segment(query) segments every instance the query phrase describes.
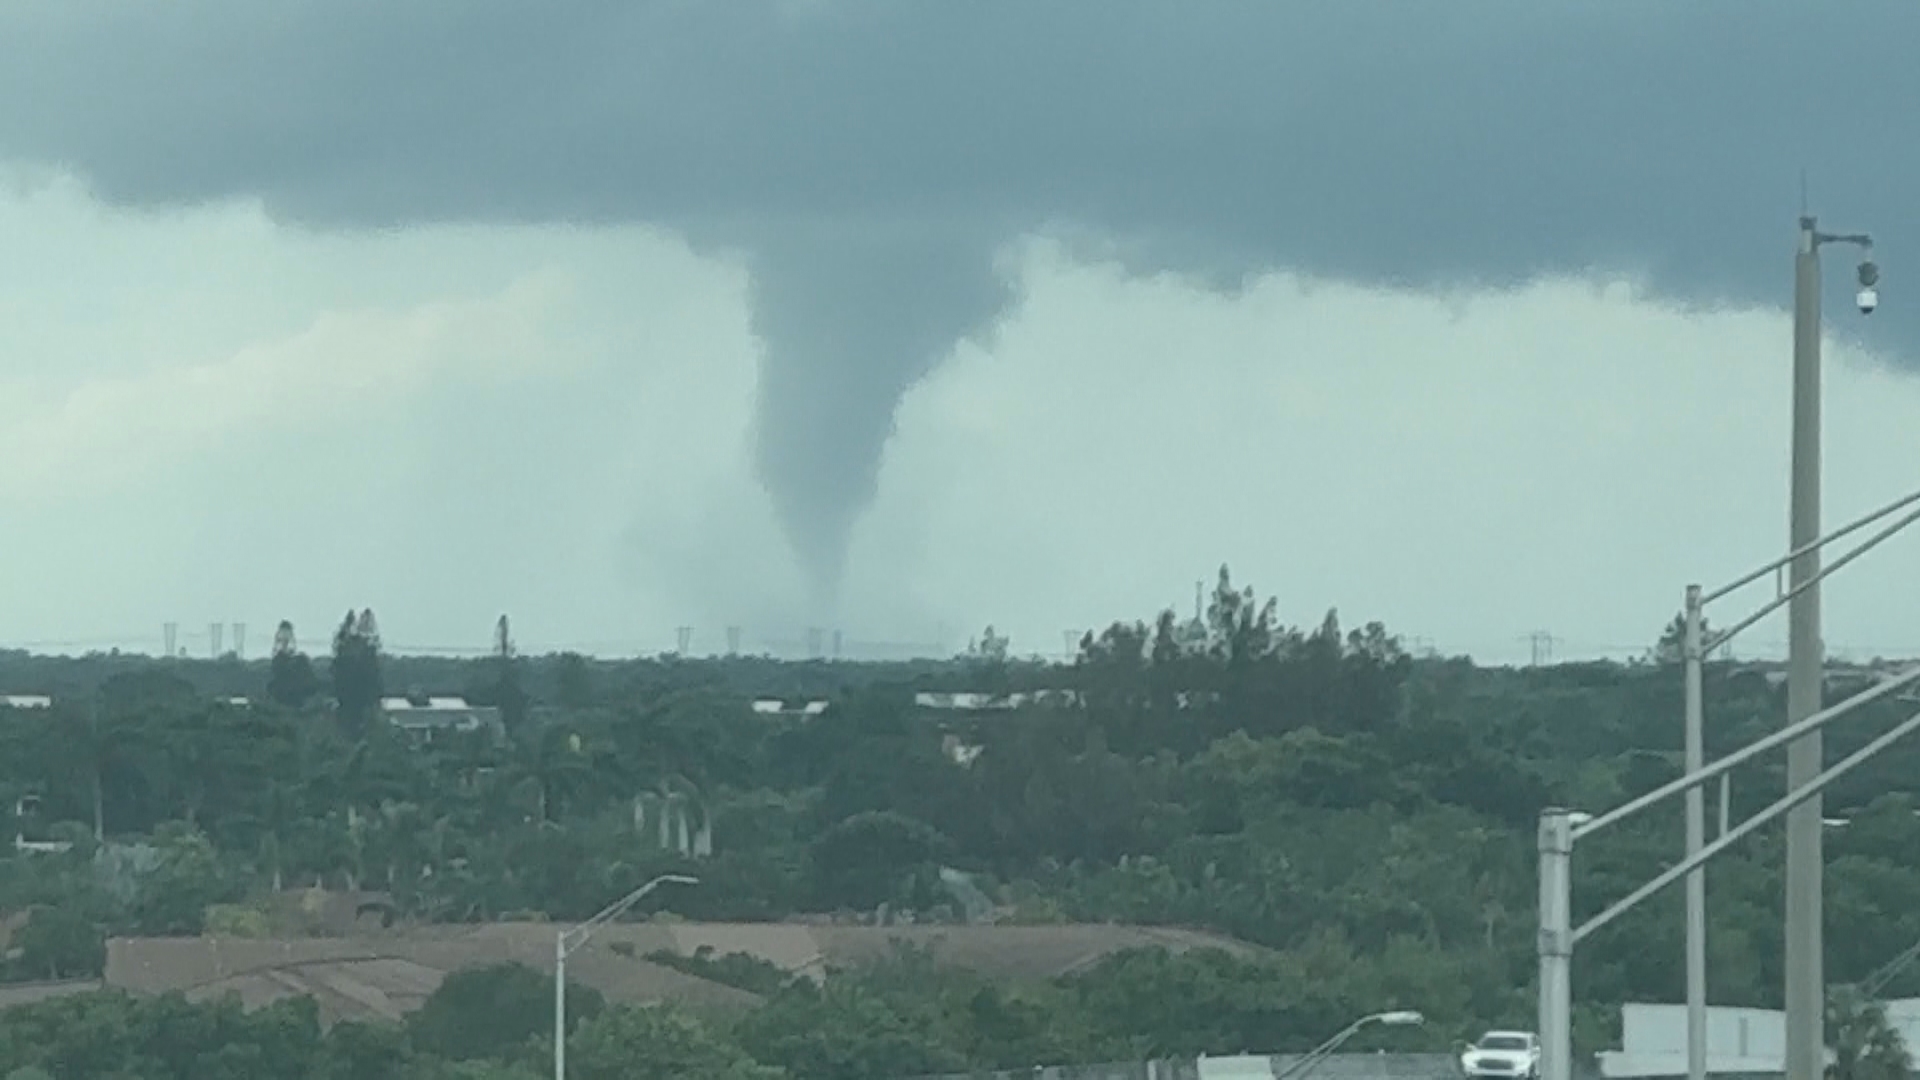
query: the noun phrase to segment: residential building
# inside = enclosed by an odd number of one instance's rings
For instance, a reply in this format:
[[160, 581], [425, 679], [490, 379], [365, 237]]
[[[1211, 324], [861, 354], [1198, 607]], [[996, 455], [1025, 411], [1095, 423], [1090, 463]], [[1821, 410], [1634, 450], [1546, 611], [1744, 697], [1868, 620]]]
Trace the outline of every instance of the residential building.
[[809, 719], [819, 716], [828, 709], [830, 702], [824, 699], [814, 699], [796, 702], [778, 698], [761, 698], [751, 701], [752, 711], [757, 714], [773, 716], [785, 716]]
[[438, 734], [488, 732], [499, 738], [505, 732], [498, 707], [472, 705], [462, 696], [414, 695], [382, 698], [380, 706], [383, 715], [394, 727], [418, 739], [427, 740]]

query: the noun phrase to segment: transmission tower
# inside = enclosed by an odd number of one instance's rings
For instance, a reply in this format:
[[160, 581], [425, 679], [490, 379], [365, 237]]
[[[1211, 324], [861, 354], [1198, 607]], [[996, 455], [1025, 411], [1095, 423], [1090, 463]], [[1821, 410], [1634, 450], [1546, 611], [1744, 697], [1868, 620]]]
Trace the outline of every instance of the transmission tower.
[[1551, 632], [1543, 630], [1535, 630], [1528, 635], [1532, 666], [1539, 666], [1552, 663], [1555, 646], [1558, 640]]
[[223, 635], [225, 627], [221, 622], [214, 622], [209, 624], [209, 653], [210, 659], [218, 660], [222, 654]]
[[174, 622], [165, 622], [163, 626], [163, 639], [164, 643], [163, 654], [168, 659], [175, 658], [178, 633], [178, 624]]
[[832, 658], [837, 661], [841, 659], [843, 655], [843, 632], [839, 629], [832, 630]]
[[824, 629], [819, 627], [810, 627], [807, 631], [807, 655], [809, 659], [820, 659], [823, 653]]
[[741, 626], [727, 626], [726, 631], [727, 651], [729, 656], [736, 656], [740, 653], [741, 637]]
[[677, 642], [677, 651], [679, 655], [686, 656], [689, 652], [694, 628], [690, 626], [680, 626], [676, 628]]
[[245, 661], [246, 628], [246, 622], [234, 622], [232, 626], [233, 650], [236, 659]]

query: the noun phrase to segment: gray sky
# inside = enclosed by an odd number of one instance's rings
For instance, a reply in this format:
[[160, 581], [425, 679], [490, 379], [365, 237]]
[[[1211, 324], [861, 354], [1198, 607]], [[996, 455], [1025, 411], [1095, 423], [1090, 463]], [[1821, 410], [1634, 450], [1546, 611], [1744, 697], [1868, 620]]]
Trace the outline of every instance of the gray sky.
[[[1874, 230], [1887, 276], [1885, 309], [1868, 323], [1849, 313], [1849, 263], [1830, 262], [1834, 342], [1830, 500], [1836, 517], [1912, 487], [1909, 380], [1879, 372], [1920, 358], [1920, 307], [1900, 302], [1903, 254], [1920, 245], [1912, 201], [1920, 72], [1905, 56], [1920, 10], [1905, 4], [1372, 4], [786, 2], [328, 3], [0, 4], [0, 156], [13, 176], [0, 210], [0, 377], [10, 384], [0, 528], [37, 569], [0, 587], [0, 640], [144, 641], [165, 621], [296, 618], [316, 645], [336, 609], [372, 603], [397, 643], [483, 645], [492, 614], [509, 609], [528, 644], [659, 649], [683, 622], [716, 647], [730, 622], [763, 641], [839, 624], [853, 641], [961, 639], [990, 620], [1015, 629], [1017, 649], [1058, 650], [1061, 631], [1187, 601], [1191, 580], [1225, 560], [1302, 622], [1330, 604], [1455, 649], [1512, 656], [1526, 631], [1552, 629], [1572, 652], [1641, 645], [1689, 577], [1726, 578], [1773, 554], [1784, 531], [1785, 293], [1802, 170], [1829, 226]], [[1880, 598], [1905, 549], [1863, 566], [1829, 603], [1835, 647], [1920, 647], [1920, 621]]]

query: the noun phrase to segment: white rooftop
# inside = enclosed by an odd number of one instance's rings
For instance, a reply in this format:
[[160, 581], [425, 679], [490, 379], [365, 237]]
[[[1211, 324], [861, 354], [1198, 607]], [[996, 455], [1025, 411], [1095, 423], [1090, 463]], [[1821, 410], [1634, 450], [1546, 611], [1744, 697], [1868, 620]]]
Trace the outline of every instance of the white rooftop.
[[808, 716], [816, 716], [826, 711], [830, 704], [828, 700], [820, 699], [810, 700], [796, 706], [777, 698], [764, 698], [754, 700], [751, 704], [752, 711], [759, 714], [769, 715], [784, 714], [798, 714]]
[[423, 706], [404, 696], [394, 696], [381, 698], [381, 708], [386, 711], [433, 710], [443, 711], [466, 710], [473, 707], [461, 696], [428, 696]]

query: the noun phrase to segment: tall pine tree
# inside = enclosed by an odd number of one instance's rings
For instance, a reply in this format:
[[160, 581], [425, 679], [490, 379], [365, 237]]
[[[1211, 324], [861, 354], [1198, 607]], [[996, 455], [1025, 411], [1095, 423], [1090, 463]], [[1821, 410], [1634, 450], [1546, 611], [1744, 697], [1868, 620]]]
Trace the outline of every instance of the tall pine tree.
[[380, 654], [380, 636], [372, 609], [364, 609], [357, 615], [349, 609], [334, 637], [332, 672], [333, 687], [343, 729], [351, 736], [358, 737], [366, 732], [377, 717], [384, 686]]
[[290, 621], [282, 620], [277, 628], [274, 640], [267, 691], [269, 698], [282, 706], [292, 709], [301, 708], [309, 702], [319, 689], [319, 682], [309, 658], [298, 649], [293, 626]]

